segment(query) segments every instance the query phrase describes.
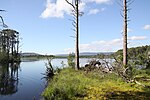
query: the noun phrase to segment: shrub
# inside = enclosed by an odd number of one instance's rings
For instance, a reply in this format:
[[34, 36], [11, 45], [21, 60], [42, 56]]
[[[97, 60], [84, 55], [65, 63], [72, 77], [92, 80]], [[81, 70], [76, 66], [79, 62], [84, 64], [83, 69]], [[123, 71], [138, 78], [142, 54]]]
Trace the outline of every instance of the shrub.
[[8, 57], [6, 53], [1, 53], [0, 51], [0, 62], [2, 63], [6, 63], [8, 61]]
[[75, 56], [74, 54], [69, 54], [69, 56], [67, 58], [68, 62], [68, 66], [74, 68], [75, 64], [74, 60]]

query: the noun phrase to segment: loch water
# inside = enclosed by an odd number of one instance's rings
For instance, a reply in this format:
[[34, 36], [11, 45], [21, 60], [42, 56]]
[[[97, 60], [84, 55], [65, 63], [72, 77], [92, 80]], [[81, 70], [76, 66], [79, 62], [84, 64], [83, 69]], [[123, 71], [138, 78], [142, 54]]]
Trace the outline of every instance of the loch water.
[[[12, 64], [0, 64], [0, 100], [41, 100], [43, 99], [41, 95], [45, 88], [47, 84], [46, 79], [44, 78], [45, 76], [43, 75], [46, 71], [45, 63], [47, 63], [47, 61], [46, 59], [42, 60], [31, 60], [23, 59], [21, 63], [19, 64], [16, 63]], [[68, 66], [67, 65], [67, 59], [54, 59], [52, 60], [52, 64], [56, 69], [56, 67], [60, 68]], [[80, 59], [80, 64], [81, 66], [88, 62], [90, 60], [88, 59]]]

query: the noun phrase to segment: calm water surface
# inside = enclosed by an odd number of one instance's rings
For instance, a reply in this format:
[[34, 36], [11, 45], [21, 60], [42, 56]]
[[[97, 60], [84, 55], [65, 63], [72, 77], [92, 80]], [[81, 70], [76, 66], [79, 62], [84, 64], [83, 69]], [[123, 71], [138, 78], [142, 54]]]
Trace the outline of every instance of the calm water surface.
[[[21, 62], [21, 63], [17, 65], [17, 64], [12, 65], [10, 64], [4, 65], [0, 65], [0, 100], [34, 100], [32, 99], [38, 100], [42, 99], [41, 94], [45, 88], [46, 84], [46, 80], [42, 78], [45, 76], [41, 73], [45, 73], [46, 69], [45, 64], [47, 61], [48, 60], [41, 60], [39, 61], [31, 61]], [[52, 61], [52, 65], [53, 65], [56, 67], [62, 67], [62, 62], [66, 67], [67, 65], [67, 59], [53, 59]], [[89, 59], [80, 59], [81, 62], [80, 65], [83, 65], [88, 62]]]
[[41, 79], [43, 78], [43, 74], [41, 73], [45, 73], [45, 69], [44, 62], [42, 61], [36, 61], [34, 62], [21, 62], [21, 63], [18, 67], [17, 65], [15, 66], [9, 65], [9, 67], [5, 65], [1, 66], [0, 67], [0, 100], [33, 100], [35, 98], [36, 100], [41, 98], [40, 95], [44, 89], [45, 87], [46, 82], [45, 79]]

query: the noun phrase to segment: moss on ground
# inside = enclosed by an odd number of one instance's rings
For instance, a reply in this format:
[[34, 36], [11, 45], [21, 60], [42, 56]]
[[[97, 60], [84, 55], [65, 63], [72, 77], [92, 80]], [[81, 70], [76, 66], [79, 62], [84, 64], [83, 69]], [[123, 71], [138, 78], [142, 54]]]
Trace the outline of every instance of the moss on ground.
[[[134, 83], [127, 83], [125, 82], [120, 78], [114, 74], [112, 73], [106, 74], [98, 72], [92, 72], [86, 73], [83, 71], [75, 71], [74, 69], [68, 68], [64, 68], [66, 69], [61, 70], [61, 72], [53, 77], [54, 78], [50, 81], [48, 86], [43, 93], [43, 97], [47, 100], [70, 100], [150, 100], [150, 81], [139, 81], [146, 85], [146, 87], [144, 87]], [[144, 76], [145, 76], [146, 73], [143, 72]], [[148, 76], [150, 75], [148, 74], [147, 74]]]

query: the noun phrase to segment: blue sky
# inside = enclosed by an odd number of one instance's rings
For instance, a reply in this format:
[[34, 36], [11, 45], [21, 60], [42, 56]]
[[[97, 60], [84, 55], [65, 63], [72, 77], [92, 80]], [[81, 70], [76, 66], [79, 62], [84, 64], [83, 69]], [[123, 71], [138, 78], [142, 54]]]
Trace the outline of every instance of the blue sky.
[[[12, 29], [17, 30], [22, 38], [20, 45], [21, 45], [20, 50], [23, 52], [34, 52], [44, 54], [56, 54], [74, 52], [75, 43], [74, 38], [69, 37], [74, 35], [73, 29], [71, 22], [68, 20], [72, 18], [70, 14], [70, 6], [63, 0], [0, 0], [0, 9], [6, 10], [6, 12], [0, 12], [0, 14], [4, 19], [5, 23]], [[122, 35], [121, 33], [123, 25], [123, 20], [120, 14], [121, 8], [116, 2], [121, 0], [82, 0], [82, 2], [80, 5], [80, 10], [84, 12], [84, 15], [80, 19], [80, 52], [103, 52], [116, 51], [122, 48]], [[128, 47], [133, 47], [145, 45], [150, 45], [150, 14], [149, 12], [150, 8], [149, 3], [150, 5], [150, 0], [135, 0], [133, 4], [129, 7], [133, 9], [128, 13], [131, 21], [129, 22], [128, 31], [128, 43], [129, 43]]]

